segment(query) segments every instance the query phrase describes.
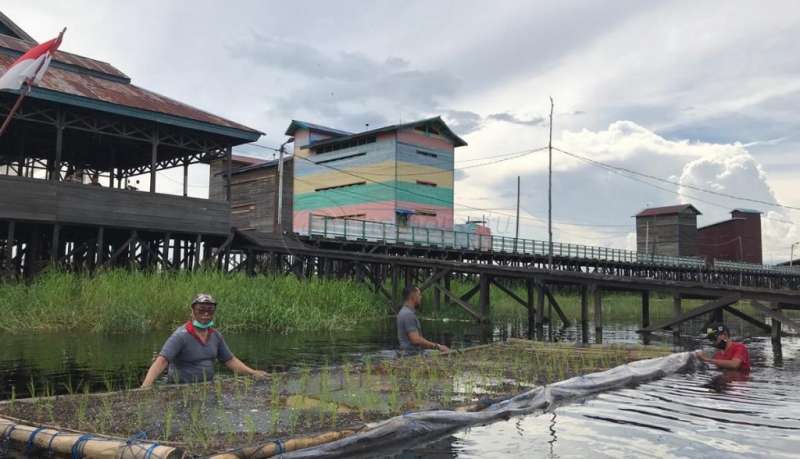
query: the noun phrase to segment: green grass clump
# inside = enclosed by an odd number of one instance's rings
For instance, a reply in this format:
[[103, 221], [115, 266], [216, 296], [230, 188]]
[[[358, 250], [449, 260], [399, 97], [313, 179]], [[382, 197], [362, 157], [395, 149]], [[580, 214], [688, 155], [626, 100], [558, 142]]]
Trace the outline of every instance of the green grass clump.
[[109, 270], [90, 275], [51, 271], [43, 274], [30, 284], [20, 283], [5, 284], [0, 290], [0, 302], [3, 306], [3, 319], [0, 323], [0, 330], [16, 333], [35, 331], [72, 331], [102, 333], [142, 333], [174, 327], [188, 319], [190, 299], [198, 292], [211, 293], [219, 303], [216, 321], [227, 330], [275, 331], [334, 330], [365, 320], [378, 318], [386, 314], [385, 302], [364, 284], [353, 281], [316, 279], [305, 281], [289, 276], [263, 276], [249, 277], [243, 274], [226, 274], [215, 271], [161, 273], [133, 272], [124, 270]]

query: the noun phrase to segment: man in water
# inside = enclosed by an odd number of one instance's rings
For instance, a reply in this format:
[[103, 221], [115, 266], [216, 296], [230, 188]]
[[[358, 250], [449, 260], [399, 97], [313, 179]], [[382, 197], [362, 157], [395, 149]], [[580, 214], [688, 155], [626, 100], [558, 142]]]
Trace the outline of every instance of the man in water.
[[715, 365], [718, 368], [724, 370], [737, 370], [743, 372], [750, 372], [750, 360], [749, 353], [745, 345], [739, 342], [735, 342], [731, 339], [729, 329], [723, 324], [719, 324], [708, 330], [708, 335], [709, 339], [713, 340], [715, 346], [718, 350], [712, 358], [708, 358], [700, 351], [697, 352], [697, 356], [701, 361]]
[[190, 306], [191, 312], [191, 319], [179, 328], [169, 337], [148, 371], [142, 384], [143, 388], [151, 386], [164, 370], [168, 368], [168, 381], [175, 383], [188, 383], [210, 381], [214, 375], [214, 359], [218, 360], [235, 373], [250, 375], [260, 380], [268, 377], [266, 372], [250, 368], [232, 354], [220, 333], [213, 328], [214, 323], [213, 318], [218, 304], [211, 295], [201, 293], [195, 296]]
[[406, 355], [418, 353], [423, 350], [428, 349], [435, 349], [441, 352], [449, 352], [449, 347], [429, 341], [423, 337], [419, 320], [415, 313], [420, 309], [422, 294], [418, 287], [410, 285], [405, 287], [403, 294], [404, 303], [396, 318], [398, 339], [400, 346], [401, 353]]

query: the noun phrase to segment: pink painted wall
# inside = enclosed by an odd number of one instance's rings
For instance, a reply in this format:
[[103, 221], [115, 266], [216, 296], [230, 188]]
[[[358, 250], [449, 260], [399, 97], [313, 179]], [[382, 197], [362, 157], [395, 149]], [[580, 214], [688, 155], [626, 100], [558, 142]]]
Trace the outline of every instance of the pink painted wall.
[[438, 137], [426, 135], [411, 129], [401, 130], [397, 132], [397, 141], [409, 144], [422, 146], [430, 148], [452, 152], [454, 148], [453, 144], [446, 140]]
[[[339, 216], [365, 214], [367, 216], [360, 219], [395, 224], [395, 201], [386, 201], [386, 202], [370, 203], [348, 206], [334, 207], [294, 212], [294, 230], [300, 232], [307, 232], [311, 212], [315, 215]], [[433, 227], [448, 230], [453, 230], [453, 217], [451, 209], [447, 207], [432, 207], [428, 206], [423, 209], [437, 213], [436, 217], [430, 216], [412, 215], [409, 220], [411, 226], [424, 227]], [[397, 208], [412, 209], [420, 209], [419, 204], [401, 201], [397, 203]]]

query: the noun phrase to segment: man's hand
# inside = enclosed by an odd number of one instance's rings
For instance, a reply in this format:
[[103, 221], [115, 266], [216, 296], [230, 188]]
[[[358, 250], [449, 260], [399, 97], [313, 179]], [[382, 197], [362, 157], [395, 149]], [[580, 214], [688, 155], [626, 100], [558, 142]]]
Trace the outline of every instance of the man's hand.
[[441, 352], [444, 353], [449, 353], [450, 351], [450, 350], [447, 346], [440, 344], [436, 344], [436, 349]]
[[709, 362], [713, 359], [706, 357], [703, 352], [701, 350], [697, 350], [695, 354], [700, 361], [707, 363]]
[[254, 370], [251, 374], [251, 376], [258, 380], [263, 380], [268, 379], [269, 376], [267, 372], [260, 370]]

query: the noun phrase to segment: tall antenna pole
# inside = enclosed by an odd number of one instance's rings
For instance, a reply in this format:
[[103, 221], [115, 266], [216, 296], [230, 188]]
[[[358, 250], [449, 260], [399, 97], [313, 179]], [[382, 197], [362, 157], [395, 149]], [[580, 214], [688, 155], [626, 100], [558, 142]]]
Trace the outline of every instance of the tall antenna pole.
[[277, 194], [278, 198], [277, 209], [277, 227], [275, 232], [283, 233], [282, 221], [283, 201], [283, 189], [284, 157], [285, 147], [288, 142], [285, 142], [280, 145], [278, 163], [277, 167], [278, 171], [278, 190]]
[[553, 249], [552, 216], [552, 144], [553, 122], [553, 113], [554, 105], [553, 98], [550, 97], [551, 106], [550, 115], [549, 138], [548, 150], [549, 154], [548, 181], [548, 244], [549, 248], [548, 253], [548, 265], [549, 269], [553, 270]]
[[514, 249], [516, 253], [519, 236], [519, 231], [520, 209], [520, 176], [518, 176], [517, 183], [517, 190], [516, 213], [516, 227], [515, 232]]

